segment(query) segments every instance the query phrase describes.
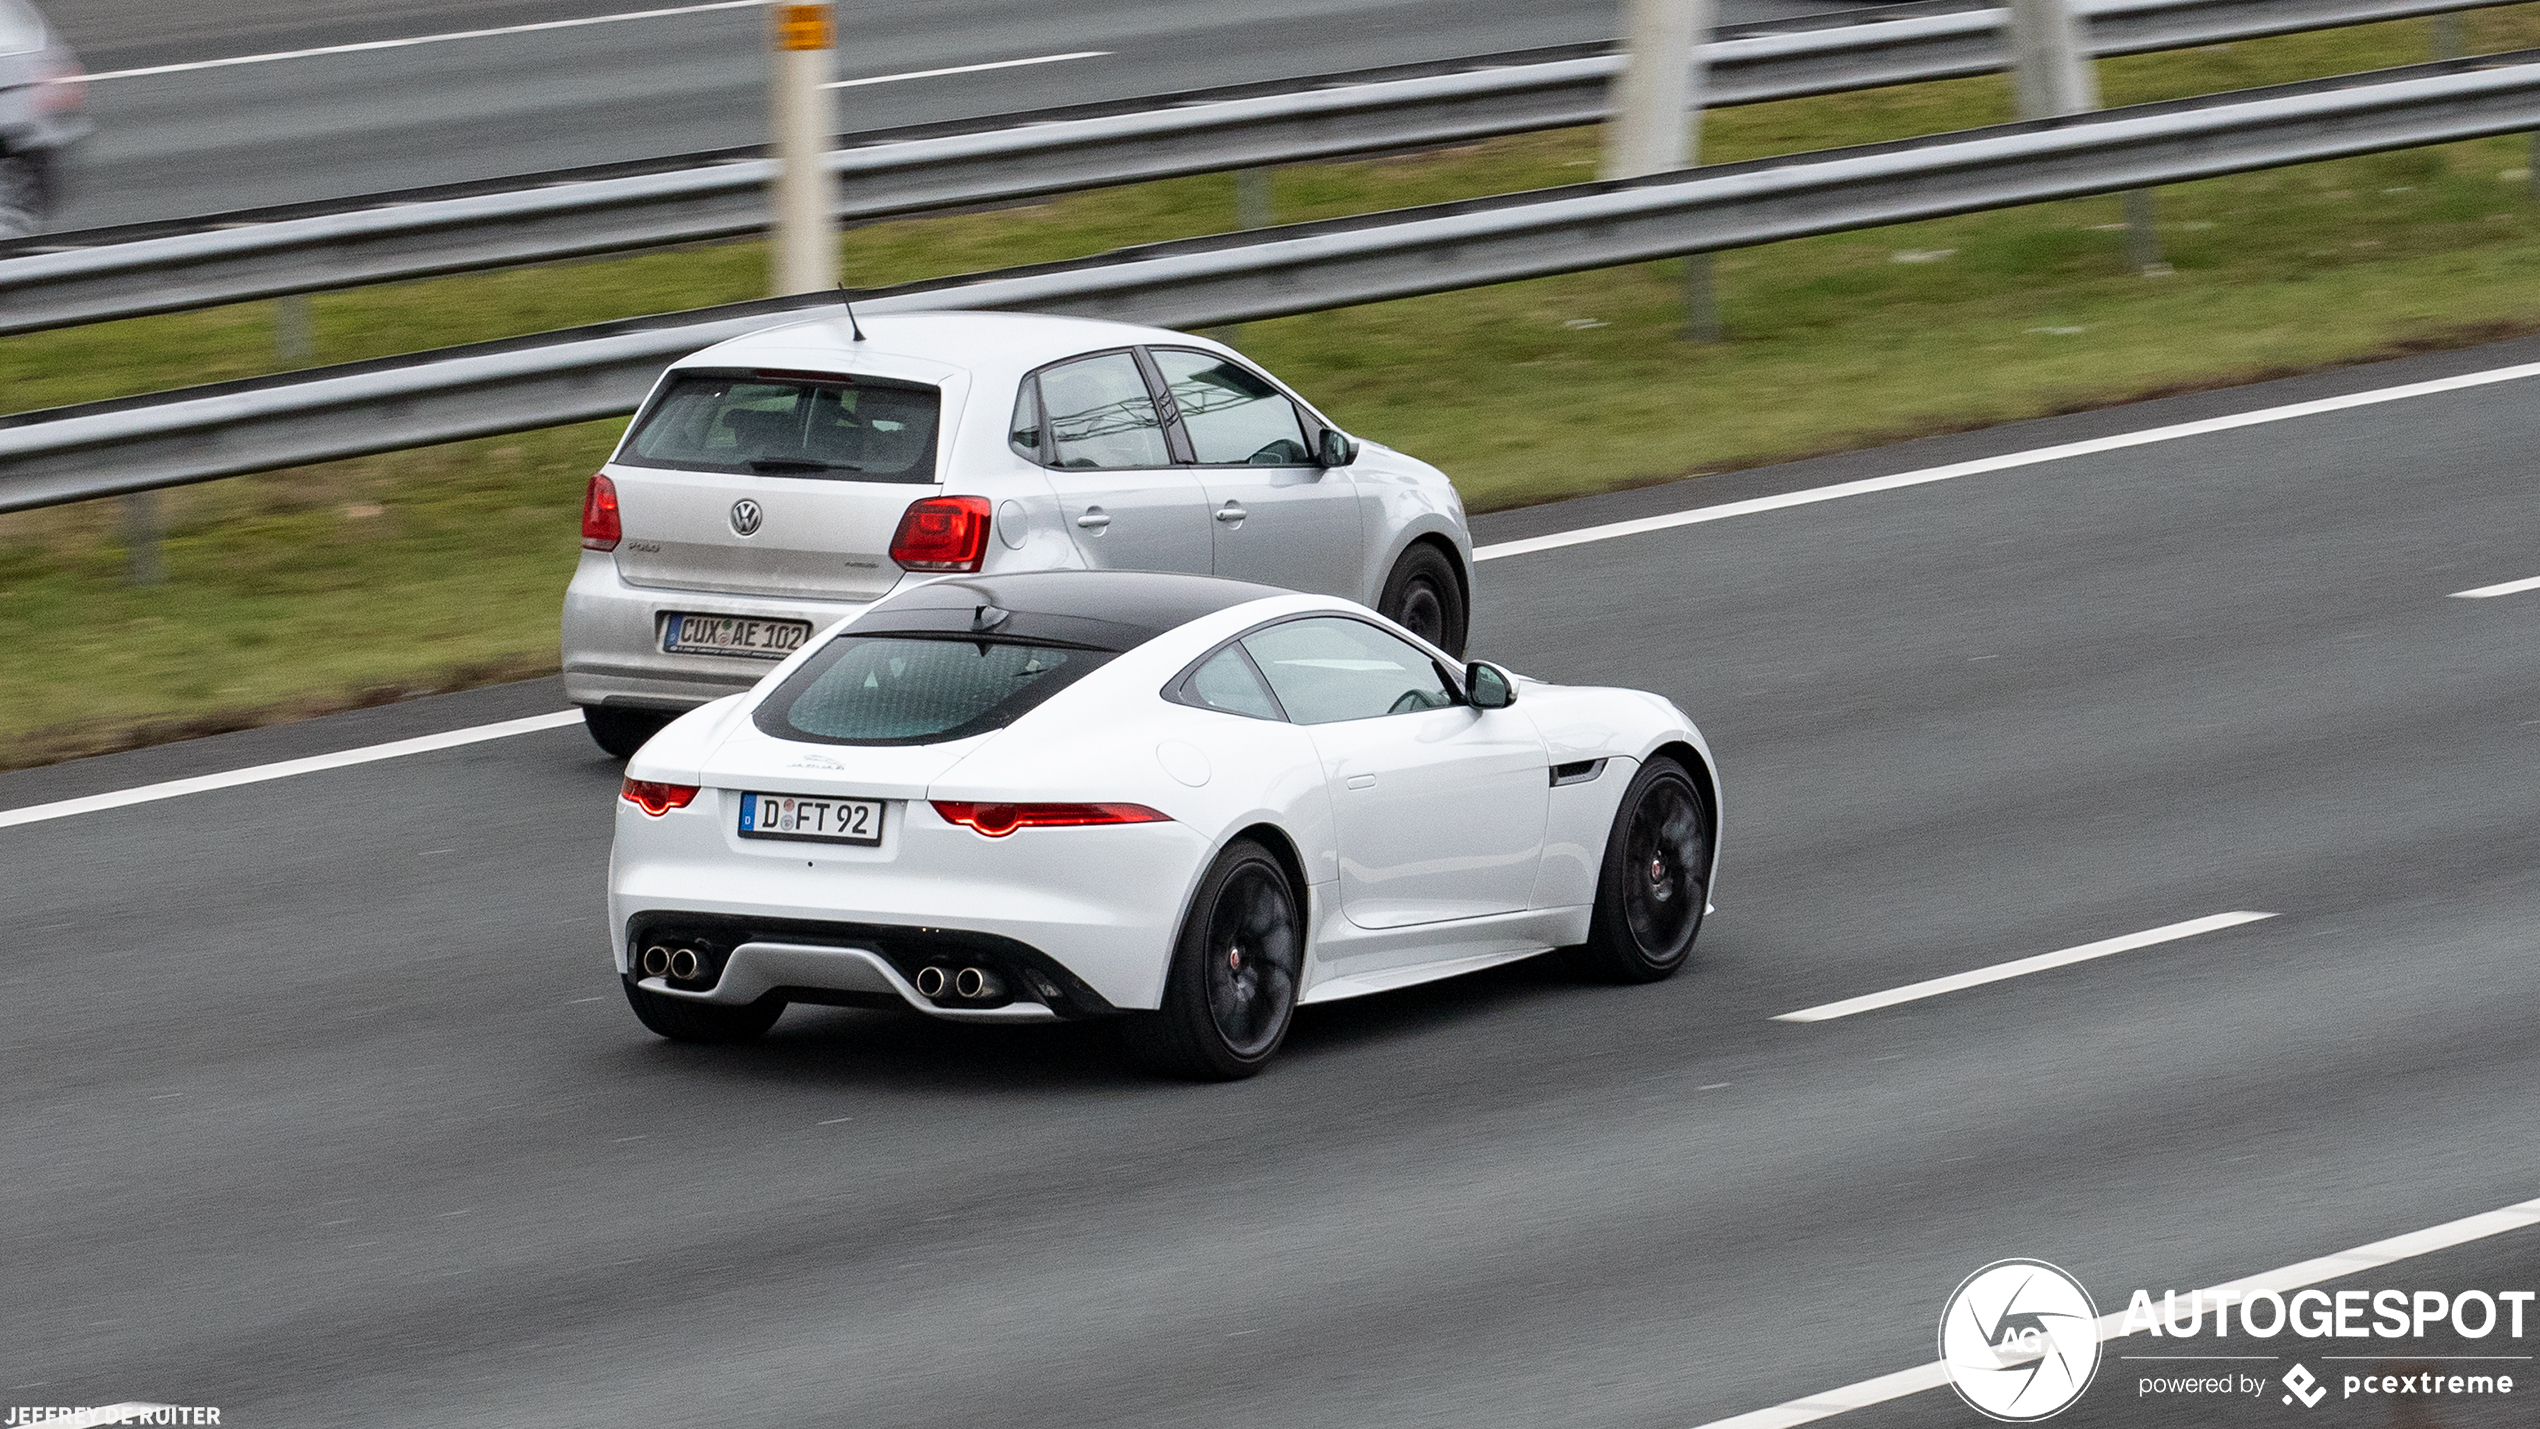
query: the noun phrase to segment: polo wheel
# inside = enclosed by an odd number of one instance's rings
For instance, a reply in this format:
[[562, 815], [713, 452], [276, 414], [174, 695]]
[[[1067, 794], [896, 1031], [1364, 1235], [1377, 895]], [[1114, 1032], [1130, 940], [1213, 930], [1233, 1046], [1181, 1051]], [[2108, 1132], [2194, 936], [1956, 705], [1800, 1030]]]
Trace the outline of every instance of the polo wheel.
[[1138, 1057], [1156, 1070], [1191, 1080], [1224, 1081], [1254, 1076], [1274, 1055], [1290, 1027], [1299, 989], [1305, 939], [1301, 900], [1284, 867], [1264, 845], [1246, 838], [1229, 845], [1202, 878], [1177, 940], [1160, 1009], [1129, 1020], [1123, 1030]]
[[1676, 760], [1661, 756], [1644, 763], [1626, 790], [1609, 831], [1587, 943], [1569, 951], [1572, 964], [1590, 976], [1623, 983], [1655, 982], [1671, 976], [1688, 958], [1706, 911], [1717, 817], [1699, 782]]
[[609, 754], [620, 759], [631, 758], [654, 735], [667, 725], [674, 716], [657, 711], [603, 706], [584, 706], [582, 710], [587, 730], [596, 744]]
[[1425, 543], [1412, 546], [1397, 562], [1385, 584], [1377, 608], [1381, 614], [1453, 656], [1462, 658], [1467, 638], [1468, 612], [1462, 585], [1452, 560], [1435, 546]]

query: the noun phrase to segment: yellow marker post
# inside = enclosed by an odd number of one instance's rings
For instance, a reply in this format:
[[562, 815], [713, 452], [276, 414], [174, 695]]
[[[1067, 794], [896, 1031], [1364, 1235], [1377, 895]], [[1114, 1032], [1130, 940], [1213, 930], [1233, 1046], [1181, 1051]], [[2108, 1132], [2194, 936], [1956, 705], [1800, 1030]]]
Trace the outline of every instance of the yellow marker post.
[[833, 6], [823, 3], [772, 5], [771, 128], [778, 170], [772, 195], [774, 239], [771, 267], [771, 292], [776, 295], [824, 291], [838, 287], [838, 249], [833, 181], [825, 162], [834, 127], [830, 98], [835, 34]]

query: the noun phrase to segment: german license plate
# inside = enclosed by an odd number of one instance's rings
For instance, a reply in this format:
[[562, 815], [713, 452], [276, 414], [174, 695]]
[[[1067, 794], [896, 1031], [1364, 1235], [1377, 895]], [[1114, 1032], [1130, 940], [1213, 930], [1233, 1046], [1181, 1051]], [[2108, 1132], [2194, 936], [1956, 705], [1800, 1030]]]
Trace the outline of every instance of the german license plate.
[[812, 629], [807, 621], [758, 619], [672, 612], [664, 617], [660, 645], [665, 653], [699, 653], [779, 660], [802, 646]]
[[746, 793], [741, 798], [738, 831], [742, 837], [807, 840], [878, 846], [882, 841], [883, 803], [876, 800], [841, 799]]

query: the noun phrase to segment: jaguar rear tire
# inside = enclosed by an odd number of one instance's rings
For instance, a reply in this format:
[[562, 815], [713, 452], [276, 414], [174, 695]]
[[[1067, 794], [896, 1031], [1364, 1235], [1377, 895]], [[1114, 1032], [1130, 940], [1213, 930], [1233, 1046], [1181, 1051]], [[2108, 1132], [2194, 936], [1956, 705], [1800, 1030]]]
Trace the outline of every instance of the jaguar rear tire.
[[769, 1029], [788, 1006], [782, 999], [770, 995], [752, 1003], [737, 1006], [690, 1001], [644, 990], [630, 979], [621, 979], [633, 1012], [650, 1031], [673, 1041], [707, 1044], [732, 1044], [755, 1040]]
[[1282, 863], [1261, 843], [1245, 838], [1229, 845], [1201, 880], [1177, 940], [1160, 1009], [1127, 1020], [1122, 1029], [1133, 1055], [1152, 1069], [1187, 1080], [1226, 1081], [1251, 1077], [1267, 1064], [1283, 1042], [1292, 1020], [1301, 981], [1305, 931], [1301, 900]]

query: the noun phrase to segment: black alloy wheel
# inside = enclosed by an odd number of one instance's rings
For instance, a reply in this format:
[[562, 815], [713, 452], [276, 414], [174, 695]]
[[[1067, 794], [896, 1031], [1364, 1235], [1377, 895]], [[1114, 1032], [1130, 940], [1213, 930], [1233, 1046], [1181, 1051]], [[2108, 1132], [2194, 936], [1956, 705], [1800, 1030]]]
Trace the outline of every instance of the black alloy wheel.
[[1643, 765], [1624, 795], [1610, 830], [1587, 944], [1572, 950], [1572, 961], [1585, 973], [1619, 982], [1655, 982], [1670, 976], [1687, 960], [1704, 917], [1716, 829], [1715, 816], [1700, 785], [1680, 763], [1662, 756]]
[[1422, 543], [1405, 552], [1388, 577], [1378, 605], [1379, 612], [1425, 640], [1459, 659], [1463, 656], [1467, 635], [1468, 616], [1461, 583], [1451, 560], [1434, 545]]
[[1159, 1010], [1127, 1020], [1123, 1029], [1134, 1052], [1155, 1069], [1191, 1080], [1235, 1080], [1256, 1074], [1278, 1049], [1291, 1023], [1299, 990], [1305, 937], [1298, 896], [1285, 869], [1267, 848], [1249, 838], [1231, 844], [1204, 875], [1181, 930]]
[[658, 711], [602, 706], [584, 706], [582, 710], [587, 729], [595, 743], [610, 755], [620, 759], [631, 758], [654, 735], [667, 725], [675, 716]]

